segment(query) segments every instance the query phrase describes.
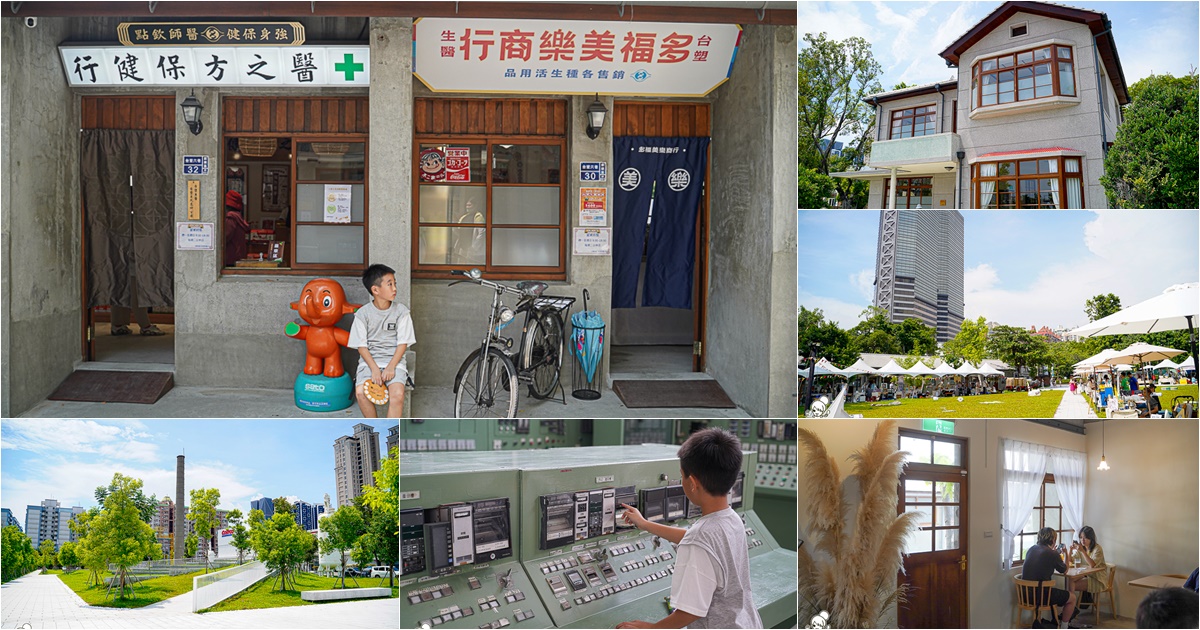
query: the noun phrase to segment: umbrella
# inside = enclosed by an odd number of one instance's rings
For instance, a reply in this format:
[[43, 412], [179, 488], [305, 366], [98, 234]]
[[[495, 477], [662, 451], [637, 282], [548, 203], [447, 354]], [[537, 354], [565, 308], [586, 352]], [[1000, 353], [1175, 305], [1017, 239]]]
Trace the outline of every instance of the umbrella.
[[572, 352], [576, 357], [584, 371], [588, 381], [592, 381], [603, 351], [605, 323], [597, 311], [593, 310], [584, 310], [571, 315], [572, 327]]
[[1115, 365], [1123, 363], [1143, 363], [1160, 359], [1164, 359], [1184, 353], [1184, 351], [1154, 345], [1141, 342], [1136, 342], [1110, 356], [1098, 364], [1109, 365]]
[[1147, 333], [1159, 331], [1188, 329], [1192, 356], [1197, 356], [1197, 342], [1195, 334], [1195, 326], [1200, 317], [1200, 282], [1169, 286], [1159, 295], [1073, 330], [1070, 334], [1082, 336]]

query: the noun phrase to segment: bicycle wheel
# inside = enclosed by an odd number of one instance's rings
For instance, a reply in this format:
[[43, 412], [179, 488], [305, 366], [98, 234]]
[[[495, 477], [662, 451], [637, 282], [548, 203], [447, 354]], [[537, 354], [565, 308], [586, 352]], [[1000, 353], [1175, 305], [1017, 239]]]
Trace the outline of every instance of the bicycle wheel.
[[516, 416], [517, 400], [517, 372], [511, 360], [496, 348], [490, 348], [481, 362], [479, 351], [473, 352], [460, 368], [455, 397], [455, 418], [512, 418]]
[[528, 372], [531, 378], [529, 389], [530, 395], [539, 399], [544, 399], [551, 395], [559, 381], [564, 344], [563, 333], [563, 323], [557, 313], [549, 312], [538, 318], [526, 338], [526, 345], [522, 354], [523, 371]]

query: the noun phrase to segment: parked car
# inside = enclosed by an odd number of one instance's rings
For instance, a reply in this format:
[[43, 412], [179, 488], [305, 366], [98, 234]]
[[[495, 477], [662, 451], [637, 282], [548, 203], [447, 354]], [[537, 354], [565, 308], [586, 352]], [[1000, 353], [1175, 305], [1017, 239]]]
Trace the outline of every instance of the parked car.
[[374, 566], [370, 568], [369, 577], [373, 578], [378, 577], [388, 577], [394, 573], [392, 567], [380, 565], [381, 566]]

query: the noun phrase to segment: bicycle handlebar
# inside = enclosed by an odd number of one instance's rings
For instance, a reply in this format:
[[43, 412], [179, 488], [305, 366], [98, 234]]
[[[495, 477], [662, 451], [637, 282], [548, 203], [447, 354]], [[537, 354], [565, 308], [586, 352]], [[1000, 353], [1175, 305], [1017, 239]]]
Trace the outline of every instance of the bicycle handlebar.
[[460, 270], [451, 270], [450, 274], [465, 276], [464, 280], [458, 280], [452, 283], [448, 286], [452, 286], [461, 282], [473, 282], [482, 286], [488, 287], [500, 293], [509, 293], [524, 297], [532, 296], [533, 292], [525, 291], [512, 287], [494, 282], [482, 278], [472, 278], [466, 271]]

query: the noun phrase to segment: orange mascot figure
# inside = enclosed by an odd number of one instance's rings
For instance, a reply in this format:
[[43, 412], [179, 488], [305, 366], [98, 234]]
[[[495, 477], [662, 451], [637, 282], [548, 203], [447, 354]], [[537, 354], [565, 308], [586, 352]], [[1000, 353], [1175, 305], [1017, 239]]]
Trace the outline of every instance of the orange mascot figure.
[[327, 278], [318, 278], [308, 282], [303, 289], [299, 301], [290, 304], [310, 326], [302, 326], [290, 321], [285, 328], [285, 335], [306, 341], [306, 359], [303, 373], [309, 375], [323, 375], [332, 378], [341, 377], [344, 373], [339, 347], [348, 345], [349, 332], [335, 325], [346, 314], [354, 313], [360, 305], [348, 303], [342, 286], [337, 281]]

